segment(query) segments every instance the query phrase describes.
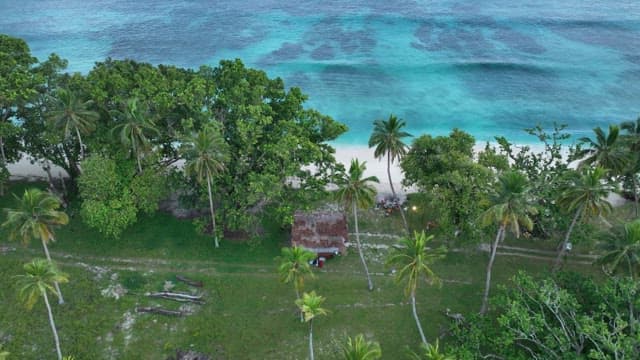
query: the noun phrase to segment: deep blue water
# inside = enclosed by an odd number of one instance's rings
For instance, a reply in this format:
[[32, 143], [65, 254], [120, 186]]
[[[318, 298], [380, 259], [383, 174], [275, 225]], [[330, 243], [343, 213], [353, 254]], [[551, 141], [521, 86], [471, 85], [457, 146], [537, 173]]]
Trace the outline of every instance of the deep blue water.
[[535, 124], [566, 123], [576, 136], [589, 135], [594, 126], [634, 119], [640, 114], [640, 0], [539, 0], [433, 1], [377, 0], [326, 1], [227, 0], [223, 1], [185, 0], [164, 1], [152, 0], [0, 0], [0, 32], [26, 39], [36, 57], [43, 60], [52, 51], [69, 60], [69, 70], [87, 72], [95, 62], [109, 57], [193, 67], [203, 64], [216, 65], [220, 59], [240, 58], [247, 64], [285, 79], [287, 86], [300, 86], [310, 97], [309, 105], [347, 124], [352, 129], [337, 142], [363, 144], [368, 140], [373, 119], [386, 117], [391, 112], [406, 120], [411, 133], [445, 134], [453, 127], [465, 129], [481, 140], [491, 140], [497, 133], [522, 142], [532, 141], [520, 130]]

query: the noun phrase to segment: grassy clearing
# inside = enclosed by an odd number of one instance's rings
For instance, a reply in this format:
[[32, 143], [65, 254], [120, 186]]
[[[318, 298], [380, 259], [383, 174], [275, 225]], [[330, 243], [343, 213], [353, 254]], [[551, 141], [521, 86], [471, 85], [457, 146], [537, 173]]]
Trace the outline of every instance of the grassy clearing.
[[[212, 355], [217, 359], [306, 359], [308, 327], [296, 317], [293, 287], [278, 283], [275, 258], [287, 238], [286, 234], [270, 234], [258, 247], [236, 242], [223, 242], [221, 249], [214, 249], [211, 239], [195, 233], [191, 222], [178, 221], [164, 214], [157, 214], [152, 217], [142, 219], [118, 240], [108, 239], [82, 225], [76, 215], [69, 225], [57, 231], [58, 240], [51, 248], [54, 257], [64, 271], [70, 274], [70, 283], [61, 286], [68, 304], [53, 306], [64, 354], [74, 355], [79, 359], [163, 359], [179, 348], [192, 349]], [[331, 313], [313, 322], [317, 359], [333, 359], [344, 337], [361, 333], [381, 343], [385, 359], [402, 359], [407, 345], [415, 347], [420, 341], [401, 285], [395, 283], [384, 263], [388, 251], [371, 249], [366, 252], [376, 289], [372, 292], [366, 291], [366, 281], [355, 249], [346, 256], [330, 260], [324, 269], [316, 271], [316, 278], [306, 282], [306, 289], [313, 289], [327, 298], [325, 306]], [[26, 247], [6, 242], [6, 234], [0, 234], [0, 246], [16, 247], [15, 251], [0, 252], [0, 338], [7, 350], [19, 359], [49, 359], [55, 356], [52, 338], [42, 302], [30, 312], [18, 305], [12, 276], [21, 273], [23, 263], [43, 253], [38, 242]], [[487, 255], [474, 252], [453, 252], [442, 262], [433, 266], [444, 281], [441, 287], [420, 286], [418, 310], [428, 338], [433, 339], [450, 324], [442, 312], [449, 307], [452, 312], [471, 313], [479, 310]], [[194, 314], [181, 318], [135, 313], [136, 306], [161, 306], [178, 310], [181, 304], [145, 297], [146, 292], [162, 290], [166, 281], [171, 281], [181, 292], [194, 290], [174, 280], [178, 273], [204, 282], [205, 305], [193, 305], [188, 308]], [[521, 268], [533, 273], [546, 272], [551, 262], [517, 257], [499, 256], [494, 267], [494, 284], [507, 284], [510, 277]], [[397, 217], [384, 217], [371, 210], [362, 216], [362, 231], [374, 234], [401, 228]], [[363, 236], [363, 242], [389, 245], [395, 242], [392, 237]], [[126, 288], [127, 293], [118, 299], [102, 295], [107, 290], [118, 286]], [[591, 266], [569, 265], [574, 270], [596, 272]], [[0, 207], [11, 207], [11, 197], [0, 198]], [[12, 187], [13, 192], [22, 193], [21, 185]]]

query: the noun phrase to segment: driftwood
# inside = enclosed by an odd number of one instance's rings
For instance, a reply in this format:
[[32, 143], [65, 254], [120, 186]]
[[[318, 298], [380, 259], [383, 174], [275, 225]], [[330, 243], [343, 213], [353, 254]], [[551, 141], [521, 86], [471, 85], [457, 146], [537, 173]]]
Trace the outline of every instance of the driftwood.
[[160, 292], [152, 293], [147, 294], [148, 297], [161, 298], [174, 301], [181, 302], [187, 302], [200, 304], [204, 304], [204, 301], [202, 300], [202, 296], [197, 296], [186, 294], [180, 293], [176, 293], [165, 291]]
[[176, 275], [176, 279], [179, 281], [183, 282], [191, 286], [201, 288], [203, 287], [203, 282], [201, 281], [195, 281], [188, 278], [180, 275]]
[[136, 307], [136, 312], [141, 313], [151, 313], [169, 316], [184, 316], [185, 314], [181, 311], [177, 311], [164, 309], [159, 307]]
[[192, 351], [177, 350], [176, 353], [175, 357], [170, 357], [166, 360], [211, 360], [211, 358], [206, 355]]

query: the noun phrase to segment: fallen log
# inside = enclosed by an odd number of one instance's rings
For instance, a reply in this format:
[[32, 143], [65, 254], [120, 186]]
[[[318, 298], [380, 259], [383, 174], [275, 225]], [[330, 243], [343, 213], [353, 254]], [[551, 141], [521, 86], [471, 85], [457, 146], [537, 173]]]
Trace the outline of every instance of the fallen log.
[[136, 312], [141, 313], [151, 313], [163, 315], [168, 316], [181, 316], [179, 317], [186, 315], [181, 311], [177, 311], [164, 309], [159, 307], [136, 307]]
[[160, 298], [181, 302], [188, 302], [200, 304], [204, 304], [204, 301], [202, 300], [202, 296], [196, 296], [187, 294], [167, 292], [166, 290], [162, 292], [151, 293], [145, 294], [149, 297]]
[[176, 275], [176, 279], [179, 281], [183, 282], [191, 286], [201, 288], [203, 287], [203, 282], [201, 281], [195, 281], [188, 278], [180, 275]]

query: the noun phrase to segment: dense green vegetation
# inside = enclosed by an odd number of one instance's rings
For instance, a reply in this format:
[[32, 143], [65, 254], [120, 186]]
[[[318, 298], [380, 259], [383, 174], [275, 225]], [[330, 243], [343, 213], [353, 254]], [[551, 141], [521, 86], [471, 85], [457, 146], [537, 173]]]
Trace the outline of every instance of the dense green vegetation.
[[[477, 154], [472, 135], [456, 128], [447, 136], [420, 134], [407, 146], [403, 119], [374, 120], [369, 144], [376, 158], [385, 158], [392, 197], [396, 197], [389, 166], [398, 161], [404, 174], [403, 184], [417, 189], [406, 204], [374, 209], [376, 177], [366, 177], [364, 163], [355, 158], [348, 169], [337, 163], [329, 142], [347, 130], [345, 126], [305, 106], [305, 94], [235, 60], [196, 70], [109, 59], [96, 65], [87, 75], [64, 73], [66, 62], [54, 54], [40, 63], [22, 40], [0, 34], [0, 206], [5, 209], [0, 218], [0, 357], [36, 359], [73, 354], [78, 359], [159, 359], [188, 348], [221, 359], [245, 359], [354, 358], [472, 359], [477, 357], [562, 359], [566, 358], [623, 359], [639, 353], [640, 227], [638, 217], [638, 183], [640, 179], [640, 120], [613, 125], [567, 148], [571, 135], [559, 124], [549, 133], [539, 126], [526, 130], [540, 141], [540, 149], [516, 145], [501, 137]], [[333, 259], [327, 269], [311, 269], [307, 263], [315, 256], [299, 248], [286, 247], [294, 210], [328, 206], [339, 208], [350, 217], [357, 254]], [[47, 171], [47, 183], [9, 182], [7, 166], [22, 156], [33, 158]], [[204, 302], [180, 303], [148, 296], [162, 290], [203, 295]], [[160, 201], [172, 196], [173, 208], [195, 218], [183, 221], [158, 210]], [[606, 197], [616, 191], [634, 204], [614, 209]], [[66, 169], [66, 181], [51, 174], [51, 163]], [[30, 311], [19, 304], [32, 305], [41, 296], [47, 307]], [[147, 314], [158, 306], [182, 316]], [[200, 290], [177, 278], [178, 274], [205, 285]], [[48, 260], [31, 262], [42, 246]], [[50, 304], [48, 295], [58, 296], [60, 304]]]

